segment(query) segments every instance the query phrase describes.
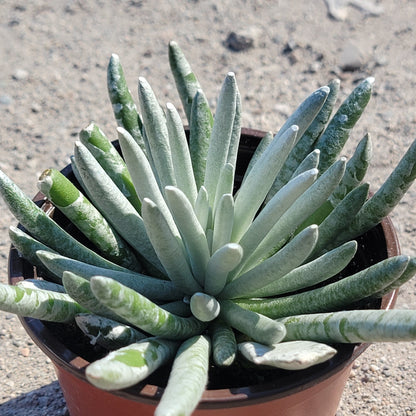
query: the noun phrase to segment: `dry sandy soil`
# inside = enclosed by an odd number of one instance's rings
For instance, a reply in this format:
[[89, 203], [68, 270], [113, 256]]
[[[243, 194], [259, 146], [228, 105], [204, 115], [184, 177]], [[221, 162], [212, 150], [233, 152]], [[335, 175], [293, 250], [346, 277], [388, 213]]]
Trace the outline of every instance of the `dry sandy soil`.
[[[244, 126], [275, 131], [306, 95], [336, 77], [341, 79], [341, 100], [364, 78], [371, 75], [376, 78], [374, 95], [365, 114], [355, 129], [346, 153], [369, 131], [373, 140], [374, 156], [369, 178], [374, 190], [383, 181], [416, 136], [416, 42], [415, 38], [416, 4], [413, 0], [383, 0], [373, 3], [346, 1], [331, 14], [325, 0], [307, 1], [260, 0], [214, 1], [182, 0], [134, 1], [78, 0], [32, 1], [0, 0], [0, 167], [30, 196], [36, 194], [36, 179], [45, 167], [62, 167], [67, 163], [79, 130], [94, 120], [110, 137], [115, 138], [115, 124], [106, 91], [106, 67], [111, 53], [119, 54], [133, 93], [139, 75], [146, 76], [162, 103], [169, 101], [179, 105], [167, 59], [167, 42], [176, 39], [189, 58], [213, 106], [223, 78], [228, 71], [235, 71], [242, 95]], [[66, 408], [51, 365], [24, 332], [15, 316], [0, 313], [0, 412], [2, 416], [46, 416], [65, 415]], [[374, 345], [359, 359], [349, 380], [337, 415], [416, 415], [416, 343]], [[405, 254], [416, 256], [416, 188], [412, 188], [392, 216]], [[16, 223], [1, 200], [0, 233], [1, 282], [7, 281], [8, 226]], [[416, 308], [416, 286], [413, 280], [402, 288], [397, 307]], [[232, 50], [227, 38], [232, 31], [249, 39], [244, 50]]]

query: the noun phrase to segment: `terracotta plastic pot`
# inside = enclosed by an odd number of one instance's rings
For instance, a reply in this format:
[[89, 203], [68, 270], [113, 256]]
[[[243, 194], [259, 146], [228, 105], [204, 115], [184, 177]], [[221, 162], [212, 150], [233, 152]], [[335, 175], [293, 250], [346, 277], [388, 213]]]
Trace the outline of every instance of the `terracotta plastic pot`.
[[[262, 381], [258, 381], [251, 385], [244, 382], [245, 378], [237, 375], [231, 385], [225, 387], [221, 375], [216, 377], [205, 392], [199, 405], [193, 414], [197, 416], [205, 415], [232, 416], [272, 415], [285, 416], [334, 416], [354, 360], [369, 346], [365, 344], [353, 345], [337, 345], [338, 353], [334, 358], [327, 362], [306, 370], [295, 372], [276, 370]], [[128, 416], [142, 416], [153, 415], [157, 403], [163, 391], [163, 381], [160, 385], [157, 380], [157, 375], [134, 387], [116, 392], [105, 392], [94, 387], [86, 380], [85, 371], [89, 358], [79, 352], [79, 346], [61, 338], [72, 339], [73, 335], [62, 332], [62, 325], [49, 323], [29, 318], [22, 318], [21, 322], [32, 339], [52, 361], [71, 416], [88, 416], [92, 415], [109, 416], [119, 415]], [[359, 248], [353, 262], [356, 268], [364, 268], [385, 258], [400, 254], [400, 248], [395, 231], [390, 219], [386, 218], [382, 223], [359, 238]], [[240, 181], [250, 157], [264, 133], [256, 130], [243, 129], [237, 168], [236, 182]], [[20, 256], [15, 248], [11, 247], [9, 259], [9, 283], [14, 284], [20, 280], [36, 276], [37, 270]], [[384, 297], [375, 307], [386, 309], [393, 308], [397, 295], [395, 291]], [[54, 217], [58, 223], [72, 233], [77, 234], [60, 214], [55, 212]], [[75, 182], [71, 167], [67, 166], [62, 172]], [[43, 201], [43, 196], [39, 194], [34, 198], [40, 205]]]

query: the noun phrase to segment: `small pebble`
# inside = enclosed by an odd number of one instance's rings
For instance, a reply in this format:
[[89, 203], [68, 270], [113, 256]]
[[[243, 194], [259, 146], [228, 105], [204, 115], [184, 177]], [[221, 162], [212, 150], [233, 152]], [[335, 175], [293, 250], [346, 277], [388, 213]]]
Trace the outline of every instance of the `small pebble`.
[[28, 357], [30, 354], [30, 349], [26, 347], [20, 349], [20, 354], [25, 357]]
[[347, 43], [343, 48], [339, 60], [339, 65], [342, 70], [346, 72], [351, 72], [356, 71], [362, 68], [364, 64], [364, 58], [362, 53], [359, 48], [355, 45], [351, 43]]
[[370, 369], [371, 372], [379, 372], [380, 370], [380, 369], [377, 365], [371, 364], [369, 369]]
[[37, 103], [33, 103], [31, 107], [31, 111], [34, 113], [39, 113], [41, 110], [42, 109], [41, 105]]
[[254, 45], [254, 39], [245, 35], [234, 33], [236, 32], [230, 32], [226, 39], [224, 43], [227, 48], [233, 51], [238, 52], [246, 50], [252, 48]]
[[14, 73], [12, 77], [16, 80], [19, 81], [23, 81], [27, 79], [28, 79], [29, 75], [28, 71], [27, 71], [23, 69], [17, 69]]
[[11, 104], [12, 102], [12, 98], [8, 95], [7, 95], [3, 94], [5, 95], [0, 95], [0, 105], [4, 105], [6, 106]]

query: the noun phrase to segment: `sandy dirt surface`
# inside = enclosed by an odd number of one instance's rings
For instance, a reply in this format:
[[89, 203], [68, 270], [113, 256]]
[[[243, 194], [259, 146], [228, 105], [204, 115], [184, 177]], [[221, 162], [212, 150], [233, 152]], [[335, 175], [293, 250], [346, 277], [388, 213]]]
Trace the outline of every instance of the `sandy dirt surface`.
[[[416, 136], [416, 39], [415, 35], [416, 5], [415, 0], [383, 0], [375, 3], [337, 0], [337, 9], [329, 9], [326, 1], [240, 0], [209, 1], [187, 0], [130, 1], [80, 0], [30, 1], [0, 0], [0, 167], [30, 196], [36, 194], [36, 178], [47, 167], [61, 168], [66, 165], [79, 130], [94, 121], [112, 138], [116, 137], [114, 120], [106, 89], [106, 67], [111, 53], [119, 54], [131, 89], [135, 95], [138, 75], [147, 77], [162, 104], [168, 101], [180, 106], [168, 65], [167, 48], [168, 40], [175, 39], [186, 53], [213, 107], [222, 81], [228, 71], [234, 71], [242, 94], [244, 126], [276, 131], [286, 118], [309, 93], [336, 77], [342, 80], [340, 99], [344, 98], [365, 77], [374, 76], [376, 80], [374, 95], [365, 114], [356, 127], [346, 153], [369, 131], [373, 140], [374, 156], [369, 178], [374, 190], [383, 181]], [[416, 343], [373, 345], [355, 364], [336, 416], [361, 415], [416, 415]], [[66, 414], [65, 404], [51, 364], [27, 336], [14, 316], [0, 312], [0, 416], [57, 416]], [[405, 254], [416, 255], [416, 188], [413, 187], [392, 216]], [[7, 281], [8, 225], [17, 223], [0, 200], [0, 281]], [[416, 288], [413, 280], [402, 288], [397, 307], [416, 308]], [[228, 37], [232, 33], [245, 36], [246, 42], [235, 43]]]

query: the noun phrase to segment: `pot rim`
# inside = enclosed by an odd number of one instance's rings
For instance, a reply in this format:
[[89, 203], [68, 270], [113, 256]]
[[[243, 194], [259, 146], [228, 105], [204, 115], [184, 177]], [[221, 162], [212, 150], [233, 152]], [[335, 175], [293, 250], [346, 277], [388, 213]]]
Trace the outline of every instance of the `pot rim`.
[[[306, 377], [294, 379], [295, 387], [280, 386], [272, 382], [250, 386], [205, 390], [198, 408], [210, 408], [221, 407], [225, 402], [230, 406], [239, 406], [249, 403], [259, 403], [267, 400], [281, 398], [309, 388], [316, 384], [325, 380], [352, 364], [371, 344], [343, 344], [335, 359], [337, 360], [314, 367], [313, 371], [301, 373]], [[88, 383], [85, 374], [85, 369], [89, 362], [73, 352], [68, 348], [38, 319], [19, 317], [23, 327], [35, 343], [48, 357], [55, 365]], [[111, 393], [131, 400], [156, 404], [159, 400], [164, 388], [151, 384], [140, 383], [133, 388], [117, 391]], [[32, 277], [37, 274], [35, 268], [22, 258], [12, 245], [9, 253], [8, 272], [9, 284], [15, 284], [28, 276]], [[386, 216], [377, 227], [381, 227], [381, 232], [384, 237], [386, 245], [387, 257], [395, 256], [400, 254], [400, 246], [394, 226], [390, 218]], [[242, 147], [251, 145], [243, 139], [250, 137], [260, 140], [267, 133], [258, 130], [242, 128]], [[398, 291], [396, 290], [382, 297], [380, 309], [392, 309], [396, 302]], [[41, 204], [45, 201], [44, 195], [39, 192], [33, 199], [36, 203]], [[72, 172], [71, 166], [69, 165], [62, 170], [65, 175]]]

